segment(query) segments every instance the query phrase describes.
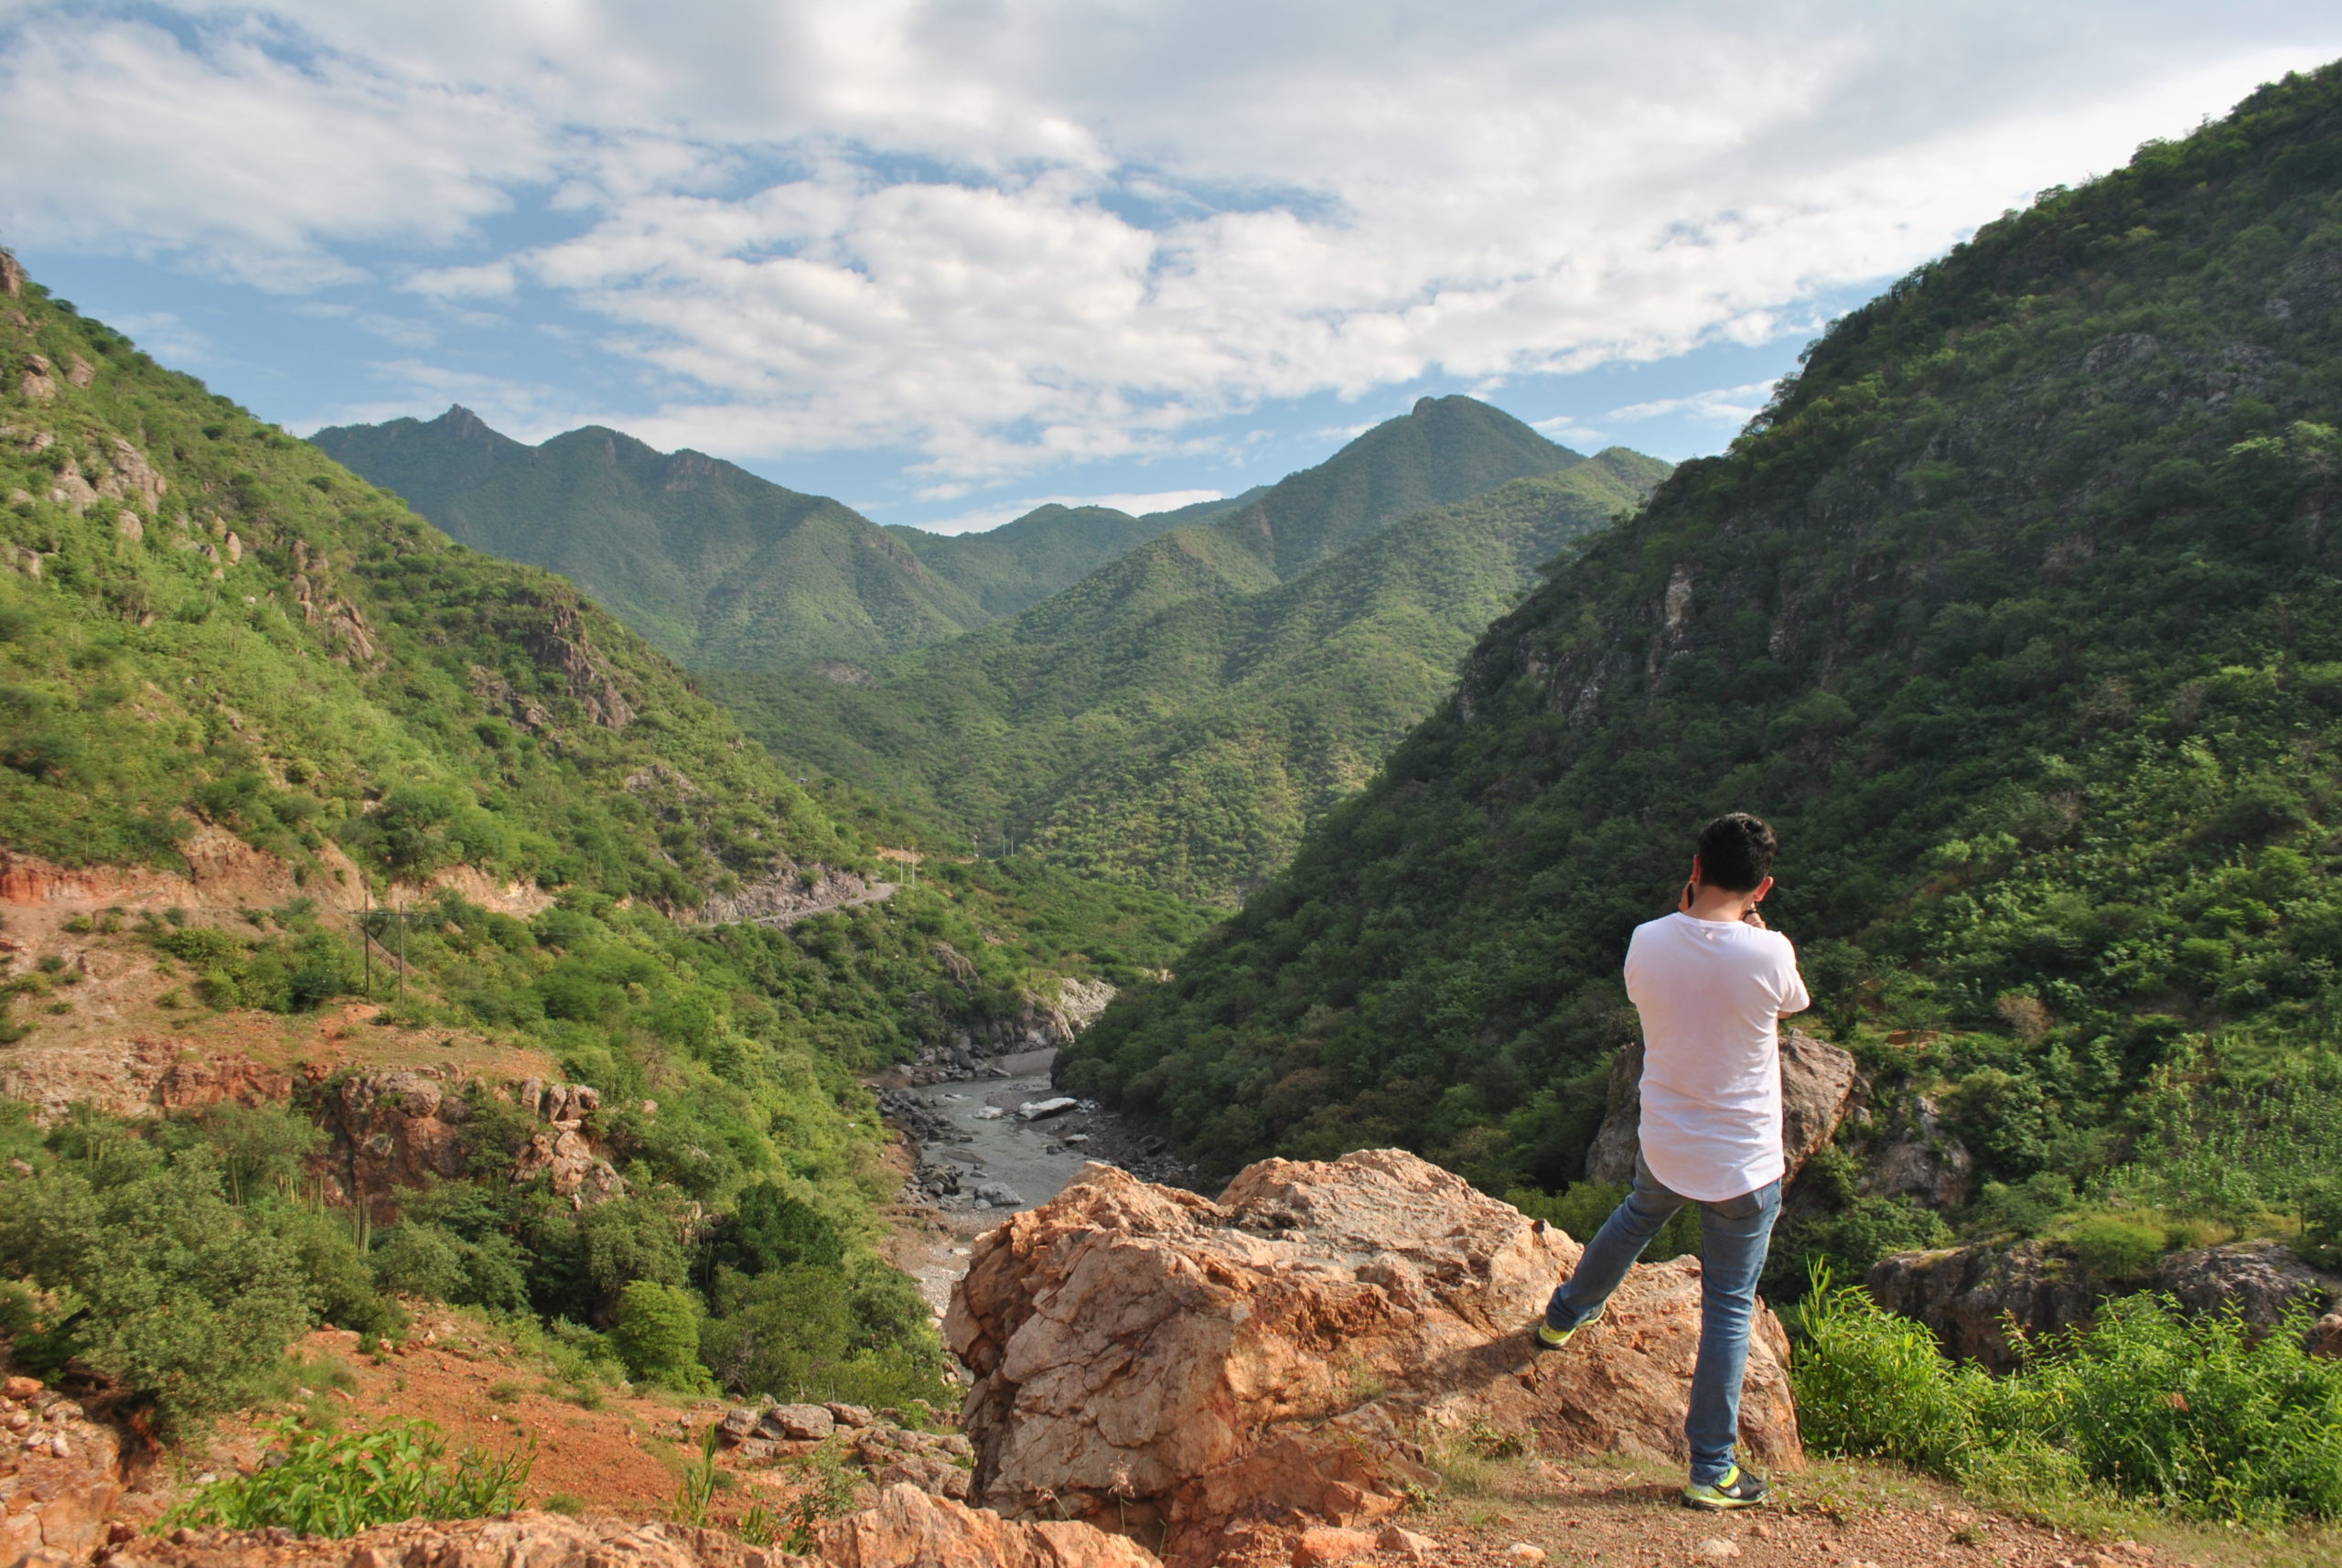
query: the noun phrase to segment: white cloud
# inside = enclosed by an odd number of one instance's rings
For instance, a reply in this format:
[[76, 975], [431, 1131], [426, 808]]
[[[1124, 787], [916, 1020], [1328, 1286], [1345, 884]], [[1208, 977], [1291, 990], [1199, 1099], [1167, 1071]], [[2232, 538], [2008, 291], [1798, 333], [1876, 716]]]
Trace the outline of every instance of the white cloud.
[[[2109, 0], [2029, 11], [1984, 5], [1885, 8], [1841, 0], [1763, 11], [1678, 0], [1639, 4], [1118, 4], [1114, 0], [580, 1], [519, 8], [460, 0], [285, 0], [259, 14], [242, 0], [187, 0], [127, 20], [59, 3], [0, 12], [0, 222], [46, 244], [160, 256], [274, 288], [308, 289], [390, 277], [433, 310], [473, 301], [604, 324], [601, 348], [653, 391], [655, 413], [590, 407], [566, 380], [499, 390], [515, 424], [621, 422], [650, 441], [762, 459], [836, 448], [916, 446], [931, 499], [1080, 461], [1197, 452], [1210, 422], [1273, 399], [1367, 395], [1436, 375], [1474, 382], [1664, 356], [1810, 328], [1814, 295], [1904, 270], [2037, 187], [2115, 165], [2145, 135], [2178, 133], [2263, 80], [2342, 49], [2342, 16], [2311, 4]], [[1739, 388], [1676, 411], [1724, 420], [1759, 389]], [[530, 240], [492, 219], [535, 211]]]
[[1778, 382], [1768, 381], [1725, 388], [1712, 389], [1682, 396], [1638, 403], [1610, 410], [1605, 417], [1617, 422], [1636, 422], [1669, 415], [1741, 425], [1747, 422], [1767, 404]]

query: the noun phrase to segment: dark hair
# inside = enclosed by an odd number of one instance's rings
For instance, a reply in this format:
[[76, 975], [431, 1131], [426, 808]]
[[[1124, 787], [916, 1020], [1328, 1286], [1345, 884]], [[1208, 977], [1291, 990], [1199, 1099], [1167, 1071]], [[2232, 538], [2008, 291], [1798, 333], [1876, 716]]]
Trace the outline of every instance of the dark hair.
[[1768, 875], [1780, 844], [1772, 826], [1747, 812], [1732, 812], [1713, 820], [1702, 829], [1696, 844], [1703, 879], [1707, 885], [1730, 892], [1749, 892], [1760, 886]]

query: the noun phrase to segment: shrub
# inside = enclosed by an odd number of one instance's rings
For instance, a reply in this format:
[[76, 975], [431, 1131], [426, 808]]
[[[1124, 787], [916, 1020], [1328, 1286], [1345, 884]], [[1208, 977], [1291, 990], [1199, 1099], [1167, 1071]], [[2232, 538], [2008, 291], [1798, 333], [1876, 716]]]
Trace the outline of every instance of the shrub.
[[2082, 1215], [2063, 1227], [2063, 1235], [2085, 1270], [2094, 1278], [2107, 1283], [2131, 1280], [2147, 1273], [2166, 1249], [2165, 1227], [2145, 1217], [2107, 1212]]
[[1893, 1458], [1964, 1483], [2069, 1491], [2082, 1481], [2154, 1501], [2182, 1516], [2268, 1525], [2296, 1520], [2342, 1518], [2342, 1363], [2308, 1356], [2300, 1316], [2257, 1338], [2233, 1314], [2191, 1318], [2165, 1295], [2143, 1294], [2110, 1302], [2095, 1323], [2036, 1348], [2019, 1372], [2002, 1380], [1942, 1359], [1926, 1328], [1881, 1311], [1858, 1289], [1830, 1289], [1824, 1275], [1796, 1316], [1803, 1345], [1793, 1367], [1802, 1431], [1817, 1450]]
[[205, 1149], [188, 1150], [164, 1160], [129, 1139], [109, 1153], [93, 1136], [83, 1143], [82, 1168], [56, 1167], [9, 1182], [0, 1193], [0, 1269], [71, 1297], [79, 1309], [59, 1326], [66, 1351], [152, 1401], [167, 1427], [199, 1422], [245, 1404], [312, 1311], [307, 1283], [294, 1250], [225, 1200], [218, 1162]]
[[707, 1377], [700, 1364], [700, 1305], [688, 1290], [648, 1280], [631, 1283], [621, 1292], [617, 1320], [609, 1336], [613, 1346], [635, 1378], [688, 1392], [703, 1386]]
[[373, 1432], [338, 1436], [301, 1433], [295, 1420], [276, 1423], [283, 1462], [210, 1484], [166, 1518], [166, 1525], [238, 1530], [281, 1528], [301, 1534], [342, 1538], [380, 1524], [416, 1518], [467, 1519], [506, 1513], [517, 1508], [533, 1463], [533, 1449], [519, 1449], [500, 1456], [474, 1447], [447, 1461], [445, 1440], [432, 1423], [423, 1421], [394, 1423]]

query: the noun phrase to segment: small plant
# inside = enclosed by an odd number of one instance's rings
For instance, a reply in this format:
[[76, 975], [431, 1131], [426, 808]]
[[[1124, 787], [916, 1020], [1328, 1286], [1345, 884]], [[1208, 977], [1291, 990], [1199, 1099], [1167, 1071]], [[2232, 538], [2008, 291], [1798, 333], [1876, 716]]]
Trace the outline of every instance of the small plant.
[[231, 1477], [205, 1487], [163, 1520], [160, 1528], [285, 1529], [300, 1534], [342, 1538], [375, 1525], [415, 1518], [467, 1519], [508, 1512], [517, 1508], [534, 1459], [533, 1445], [498, 1456], [475, 1447], [448, 1461], [444, 1438], [428, 1421], [394, 1423], [376, 1431], [338, 1436], [304, 1433], [296, 1421], [274, 1423], [281, 1461], [247, 1476]]
[[185, 1004], [185, 996], [180, 989], [174, 987], [159, 994], [156, 1000], [157, 1006], [166, 1009], [175, 1010]]
[[581, 1515], [587, 1506], [585, 1499], [568, 1491], [558, 1491], [543, 1499], [538, 1506], [546, 1511], [575, 1517]]
[[719, 1441], [719, 1427], [712, 1423], [702, 1436], [699, 1459], [687, 1466], [670, 1512], [675, 1523], [690, 1528], [705, 1528], [717, 1485], [716, 1457]]
[[1487, 1459], [1498, 1460], [1520, 1457], [1526, 1450], [1525, 1439], [1520, 1433], [1499, 1431], [1483, 1419], [1476, 1418], [1465, 1434], [1464, 1441], [1475, 1453]]
[[814, 1549], [814, 1531], [821, 1522], [852, 1511], [860, 1498], [860, 1480], [845, 1464], [833, 1443], [825, 1443], [798, 1462], [802, 1487], [791, 1506], [786, 1551], [800, 1553], [809, 1553]]
[[515, 1380], [505, 1379], [492, 1382], [487, 1391], [489, 1399], [499, 1403], [512, 1403], [518, 1402], [525, 1392], [523, 1386]]

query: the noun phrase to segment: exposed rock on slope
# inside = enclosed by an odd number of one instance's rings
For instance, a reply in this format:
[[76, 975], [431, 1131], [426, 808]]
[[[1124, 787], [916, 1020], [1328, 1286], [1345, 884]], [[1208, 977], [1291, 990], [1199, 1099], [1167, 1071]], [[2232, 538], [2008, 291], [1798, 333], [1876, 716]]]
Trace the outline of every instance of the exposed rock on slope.
[[29, 1379], [13, 1378], [0, 1400], [0, 1563], [14, 1563], [33, 1553], [35, 1562], [81, 1563], [106, 1539], [108, 1519], [122, 1496], [119, 1440], [113, 1428], [89, 1421], [79, 1405]]
[[[951, 1346], [976, 1375], [965, 1418], [977, 1451], [976, 1497], [1013, 1516], [1061, 1513], [1164, 1537], [1171, 1561], [1200, 1563], [1249, 1527], [1318, 1520], [1349, 1525], [1393, 1511], [1415, 1466], [1410, 1434], [1487, 1422], [1503, 1430], [1535, 1429], [1549, 1447], [1675, 1456], [1698, 1335], [1698, 1262], [1688, 1258], [1636, 1271], [1600, 1323], [1564, 1357], [1533, 1358], [1526, 1332], [1556, 1280], [1575, 1265], [1579, 1244], [1408, 1153], [1361, 1151], [1332, 1163], [1261, 1162], [1241, 1173], [1216, 1203], [1098, 1165], [1048, 1205], [1016, 1216], [982, 1240], [945, 1323]], [[1780, 1326], [1761, 1311], [1744, 1402], [1743, 1442], [1759, 1464], [1796, 1465], [1801, 1458]]]
[[1018, 1523], [897, 1485], [885, 1490], [876, 1506], [820, 1526], [811, 1557], [751, 1547], [723, 1532], [657, 1523], [631, 1524], [606, 1517], [577, 1520], [532, 1510], [495, 1520], [444, 1523], [419, 1521], [376, 1528], [347, 1541], [269, 1539], [279, 1532], [200, 1532], [180, 1539], [140, 1542], [109, 1560], [114, 1568], [1150, 1568], [1155, 1559], [1129, 1541], [1077, 1522]]
[[[1783, 1144], [1787, 1162], [1786, 1180], [1793, 1180], [1809, 1158], [1829, 1144], [1853, 1097], [1858, 1076], [1852, 1054], [1793, 1028], [1783, 1032], [1779, 1047], [1784, 1101]], [[1621, 1051], [1611, 1072], [1607, 1110], [1586, 1160], [1586, 1179], [1610, 1183], [1632, 1182], [1638, 1146], [1639, 1084], [1644, 1051], [1639, 1039]]]

